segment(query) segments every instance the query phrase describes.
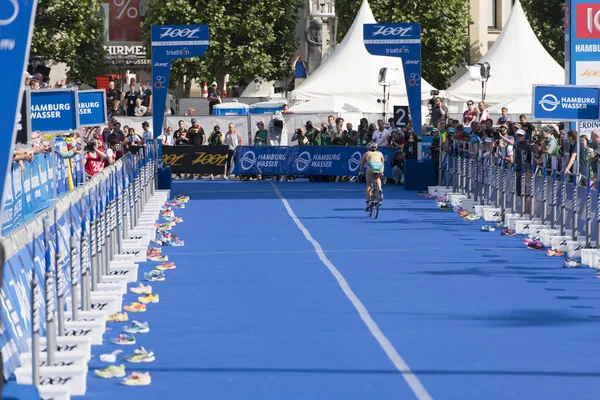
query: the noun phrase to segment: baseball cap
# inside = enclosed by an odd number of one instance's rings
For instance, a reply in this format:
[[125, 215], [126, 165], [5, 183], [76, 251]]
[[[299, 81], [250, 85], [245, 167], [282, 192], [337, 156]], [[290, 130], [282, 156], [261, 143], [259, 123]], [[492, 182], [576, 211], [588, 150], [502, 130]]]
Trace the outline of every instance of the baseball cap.
[[450, 128], [449, 127], [448, 132], [451, 133], [455, 132], [455, 128]]
[[149, 123], [146, 121], [145, 121], [140, 125], [145, 126], [149, 126]]
[[540, 130], [541, 131], [542, 131], [546, 132], [551, 133], [551, 131], [550, 127], [545, 125], [546, 126], [542, 126]]
[[264, 123], [261, 121], [259, 121], [259, 123], [258, 121], [256, 125], [259, 126], [261, 125], [264, 126]]
[[524, 136], [526, 134], [524, 130], [520, 129], [518, 129], [515, 134], [515, 135], [520, 136]]
[[213, 86], [218, 86], [217, 83], [218, 82], [214, 82], [210, 85]]
[[493, 139], [488, 137], [484, 139], [484, 143], [492, 143], [493, 140], [491, 140]]
[[191, 121], [191, 123], [196, 123], [197, 121], [197, 119], [196, 118], [192, 118]]
[[513, 128], [516, 127], [517, 129], [521, 129], [522, 127], [522, 125], [518, 123], [514, 123], [516, 124], [513, 124]]
[[313, 126], [313, 123], [311, 121], [307, 121], [306, 124], [306, 126]]
[[214, 131], [220, 130], [220, 126], [219, 125], [215, 125], [214, 127]]
[[433, 132], [439, 132], [437, 128], [434, 128], [430, 131]]

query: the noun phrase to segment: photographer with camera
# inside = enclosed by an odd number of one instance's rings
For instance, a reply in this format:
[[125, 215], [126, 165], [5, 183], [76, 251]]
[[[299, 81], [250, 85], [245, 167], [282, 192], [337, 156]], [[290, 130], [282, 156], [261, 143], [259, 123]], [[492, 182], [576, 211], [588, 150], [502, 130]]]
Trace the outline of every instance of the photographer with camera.
[[291, 140], [292, 142], [297, 141], [297, 145], [300, 146], [304, 146], [308, 144], [308, 140], [305, 134], [304, 129], [305, 128], [297, 128]]
[[437, 127], [439, 122], [442, 120], [446, 121], [448, 117], [448, 109], [444, 106], [440, 97], [436, 97], [434, 100], [434, 104], [432, 108], [430, 122], [430, 126]]
[[439, 90], [435, 90], [435, 89], [430, 91], [430, 95], [431, 97], [429, 101], [428, 102], [429, 107], [428, 107], [430, 111], [430, 116], [432, 110], [435, 105], [435, 101], [439, 96]]

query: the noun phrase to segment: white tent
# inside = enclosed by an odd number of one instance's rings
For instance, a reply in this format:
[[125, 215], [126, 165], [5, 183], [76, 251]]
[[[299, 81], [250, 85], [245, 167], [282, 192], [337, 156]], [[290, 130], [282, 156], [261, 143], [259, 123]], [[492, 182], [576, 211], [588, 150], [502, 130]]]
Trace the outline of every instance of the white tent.
[[[492, 108], [498, 108], [502, 105], [508, 107], [510, 114], [531, 113], [532, 97], [532, 84], [564, 84], [565, 74], [563, 69], [542, 46], [529, 24], [519, 1], [516, 0], [508, 20], [497, 40], [479, 62], [488, 62], [491, 67], [491, 76], [488, 81], [485, 100], [486, 104]], [[467, 100], [480, 101], [482, 94], [481, 81], [471, 81], [467, 72], [446, 91], [447, 102], [451, 113], [465, 111]]]
[[[397, 68], [403, 73], [403, 63], [402, 58], [376, 56], [369, 54], [366, 49], [363, 40], [363, 24], [368, 23], [376, 23], [368, 2], [364, 0], [360, 9], [351, 27], [341, 43], [320, 67], [292, 92], [292, 100], [295, 104], [328, 96], [341, 96], [347, 100], [358, 99], [365, 103], [379, 106], [377, 99], [383, 98], [383, 89], [378, 83], [378, 74], [381, 67]], [[408, 105], [405, 83], [400, 85], [392, 87], [389, 105]], [[430, 84], [422, 79], [422, 100], [428, 100], [430, 91], [434, 89]]]
[[299, 113], [321, 113], [356, 112], [363, 112], [367, 113], [374, 112], [382, 112], [382, 106], [376, 103], [372, 105], [355, 98], [349, 99], [339, 96], [328, 96], [308, 101], [290, 108], [290, 110]]

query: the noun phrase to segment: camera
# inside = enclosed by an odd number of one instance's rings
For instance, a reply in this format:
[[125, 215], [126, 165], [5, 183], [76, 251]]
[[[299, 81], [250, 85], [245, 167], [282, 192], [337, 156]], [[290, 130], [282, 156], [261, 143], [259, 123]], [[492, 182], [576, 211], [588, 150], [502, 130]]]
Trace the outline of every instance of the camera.
[[303, 129], [299, 128], [295, 130], [295, 132], [297, 135], [301, 135], [302, 134], [302, 130]]
[[440, 93], [439, 90], [431, 90], [430, 93], [431, 96], [439, 96]]

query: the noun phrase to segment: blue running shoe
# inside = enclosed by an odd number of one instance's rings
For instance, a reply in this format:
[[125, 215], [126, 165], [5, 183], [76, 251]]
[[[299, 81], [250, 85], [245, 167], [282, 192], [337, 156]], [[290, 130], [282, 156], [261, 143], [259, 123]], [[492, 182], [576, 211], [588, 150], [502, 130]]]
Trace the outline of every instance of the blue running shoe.
[[147, 333], [150, 331], [149, 327], [147, 322], [141, 322], [133, 320], [131, 324], [124, 327], [123, 326], [123, 331], [130, 334]]
[[147, 281], [153, 282], [157, 282], [164, 281], [165, 279], [165, 275], [163, 271], [155, 270], [154, 270], [150, 272], [146, 272], [144, 275], [144, 279]]

